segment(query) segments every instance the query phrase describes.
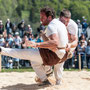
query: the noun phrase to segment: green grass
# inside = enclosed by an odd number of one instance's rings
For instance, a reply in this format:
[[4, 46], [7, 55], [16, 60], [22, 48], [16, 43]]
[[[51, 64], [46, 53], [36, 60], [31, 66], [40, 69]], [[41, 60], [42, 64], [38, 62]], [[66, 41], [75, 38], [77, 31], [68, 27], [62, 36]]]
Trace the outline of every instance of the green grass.
[[[64, 71], [80, 71], [79, 69], [64, 69]], [[81, 71], [90, 71], [90, 69], [82, 69]]]
[[22, 68], [18, 69], [2, 69], [1, 72], [33, 72], [35, 71], [31, 68]]
[[[27, 68], [23, 67], [25, 68], [15, 69], [2, 69], [1, 72], [34, 72], [34, 70], [30, 67], [31, 68]], [[64, 71], [79, 71], [79, 69], [64, 69]], [[82, 70], [89, 71], [90, 71], [90, 69], [84, 69]]]

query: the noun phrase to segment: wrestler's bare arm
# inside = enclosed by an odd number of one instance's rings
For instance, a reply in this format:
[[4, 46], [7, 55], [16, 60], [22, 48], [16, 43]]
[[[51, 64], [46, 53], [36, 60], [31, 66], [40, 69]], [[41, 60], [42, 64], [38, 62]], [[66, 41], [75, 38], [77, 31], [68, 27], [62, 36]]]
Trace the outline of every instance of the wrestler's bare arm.
[[27, 46], [36, 47], [44, 48], [53, 49], [57, 47], [59, 42], [59, 39], [57, 34], [53, 34], [49, 36], [49, 38], [50, 40], [43, 42], [37, 43], [30, 41], [26, 41], [26, 44]]
[[74, 35], [70, 35], [70, 39], [71, 37], [70, 43], [69, 43], [71, 48], [75, 48], [78, 44], [78, 37]]
[[46, 37], [45, 33], [47, 32], [41, 30], [41, 33], [40, 33], [44, 41], [48, 41], [49, 39], [50, 38]]

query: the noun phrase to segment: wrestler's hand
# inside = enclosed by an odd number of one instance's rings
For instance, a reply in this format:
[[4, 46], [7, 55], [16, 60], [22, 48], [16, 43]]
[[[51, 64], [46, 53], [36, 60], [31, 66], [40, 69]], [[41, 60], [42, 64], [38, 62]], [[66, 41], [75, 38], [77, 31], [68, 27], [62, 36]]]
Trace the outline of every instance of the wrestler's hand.
[[34, 47], [35, 48], [36, 47], [36, 43], [32, 41], [26, 40], [25, 39], [25, 43], [27, 47]]
[[55, 48], [51, 48], [51, 47], [48, 49], [54, 52], [55, 52], [59, 49]]
[[66, 51], [69, 52], [71, 47], [71, 44], [69, 42], [66, 47]]

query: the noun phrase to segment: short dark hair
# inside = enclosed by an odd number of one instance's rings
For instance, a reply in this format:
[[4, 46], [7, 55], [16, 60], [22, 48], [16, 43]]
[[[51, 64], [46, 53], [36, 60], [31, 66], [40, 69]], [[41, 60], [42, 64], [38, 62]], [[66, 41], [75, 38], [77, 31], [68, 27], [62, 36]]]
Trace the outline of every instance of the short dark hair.
[[54, 9], [51, 8], [47, 6], [46, 6], [40, 10], [40, 12], [44, 12], [45, 13], [47, 17], [52, 16], [53, 20], [55, 17], [55, 13]]
[[65, 9], [63, 9], [60, 13], [60, 17], [63, 16], [67, 18], [71, 18], [71, 12], [69, 10]]

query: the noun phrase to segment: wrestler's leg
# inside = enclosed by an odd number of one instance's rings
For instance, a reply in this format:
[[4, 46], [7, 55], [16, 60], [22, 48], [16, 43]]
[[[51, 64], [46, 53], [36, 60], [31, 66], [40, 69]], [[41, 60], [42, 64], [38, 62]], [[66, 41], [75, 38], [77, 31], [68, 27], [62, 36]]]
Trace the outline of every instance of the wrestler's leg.
[[46, 73], [43, 65], [39, 63], [31, 61], [31, 64], [33, 68], [37, 75], [37, 79], [40, 79], [35, 81], [37, 82], [41, 82], [47, 79]]
[[63, 73], [63, 68], [64, 62], [59, 64], [54, 65], [54, 72], [56, 80], [56, 84], [58, 85], [61, 84], [62, 77]]
[[43, 66], [47, 76], [50, 76], [48, 75], [52, 74], [53, 71], [52, 66], [44, 65], [46, 66]]
[[33, 68], [37, 75], [35, 78], [35, 80], [37, 83], [41, 83], [46, 80], [47, 80], [53, 85], [56, 83], [54, 78], [53, 77], [53, 71], [51, 66], [49, 66], [45, 65], [45, 66], [39, 63], [33, 62], [31, 62], [31, 64]]
[[37, 62], [41, 64], [43, 63], [43, 62], [38, 49], [19, 49], [7, 48], [1, 47], [2, 51], [1, 49], [1, 54], [7, 56], [9, 56], [15, 58], [24, 59]]

